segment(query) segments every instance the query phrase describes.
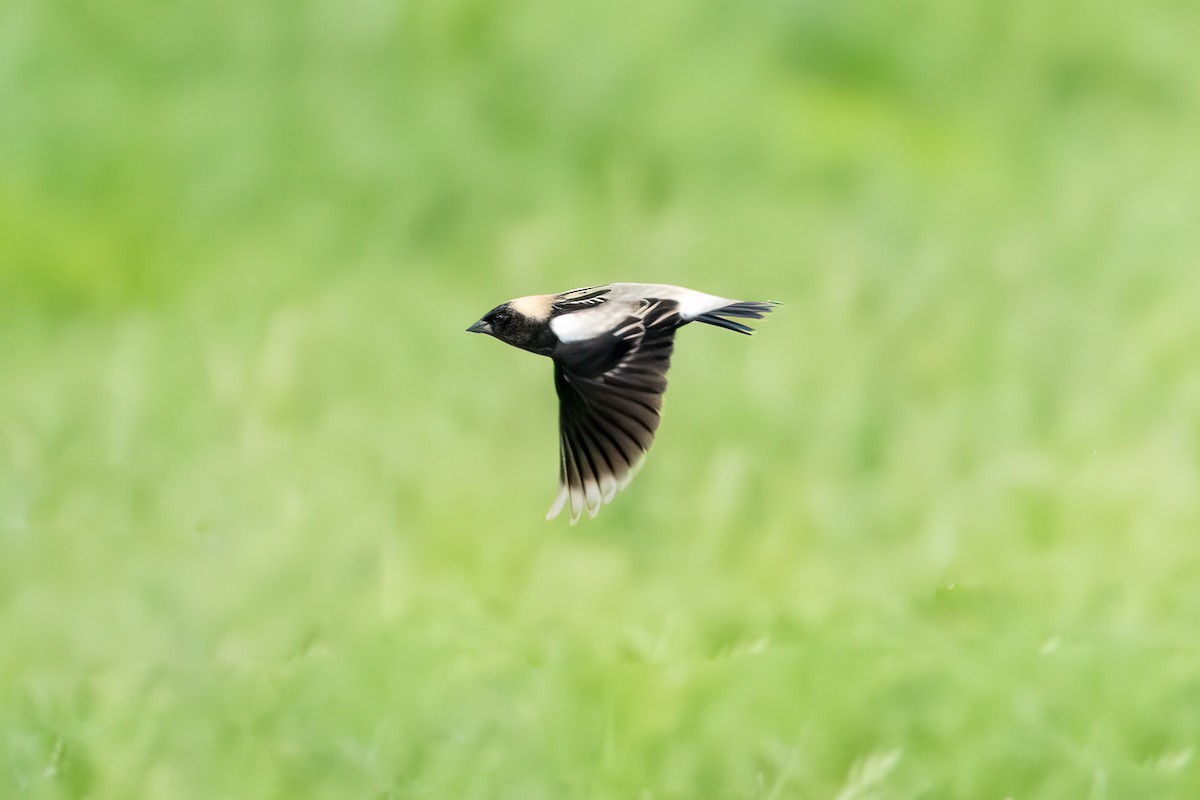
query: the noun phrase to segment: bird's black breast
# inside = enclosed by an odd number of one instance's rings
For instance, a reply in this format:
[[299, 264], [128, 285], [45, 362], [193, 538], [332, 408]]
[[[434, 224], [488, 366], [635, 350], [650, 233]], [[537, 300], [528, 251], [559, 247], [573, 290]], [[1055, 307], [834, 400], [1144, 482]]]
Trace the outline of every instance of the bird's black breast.
[[618, 364], [634, 345], [633, 341], [613, 335], [610, 331], [599, 336], [585, 340], [566, 343], [559, 342], [551, 355], [554, 360], [570, 372], [586, 377], [593, 377], [608, 371]]
[[551, 356], [559, 342], [547, 322], [543, 322], [530, 327], [527, 332], [527, 344], [525, 349], [538, 354]]

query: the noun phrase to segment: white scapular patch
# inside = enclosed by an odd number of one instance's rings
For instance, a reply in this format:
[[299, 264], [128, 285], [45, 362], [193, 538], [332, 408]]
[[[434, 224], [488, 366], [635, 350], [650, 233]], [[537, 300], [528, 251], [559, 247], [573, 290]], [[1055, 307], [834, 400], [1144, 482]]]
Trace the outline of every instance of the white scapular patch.
[[608, 302], [597, 307], [561, 315], [550, 320], [551, 329], [561, 342], [568, 343], [594, 338], [610, 331], [613, 327], [630, 315], [636, 313], [637, 307], [623, 302], [616, 303]]

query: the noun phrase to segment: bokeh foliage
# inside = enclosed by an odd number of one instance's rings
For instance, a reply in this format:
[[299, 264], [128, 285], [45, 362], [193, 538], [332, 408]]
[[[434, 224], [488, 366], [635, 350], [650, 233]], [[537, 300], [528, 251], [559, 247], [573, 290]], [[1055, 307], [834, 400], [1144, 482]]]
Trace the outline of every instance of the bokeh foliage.
[[[0, 796], [33, 797], [761, 798], [1190, 797], [1200, 796], [1200, 544], [1200, 147], [1200, 7], [1190, 2], [892, 0], [602, 3], [353, 0], [153, 3], [7, 0], [0, 9]], [[596, 520], [573, 529], [540, 520], [556, 482], [555, 405], [547, 363], [462, 330], [501, 299], [620, 279], [678, 283], [729, 296], [786, 301], [752, 340], [711, 329], [682, 331], [660, 440], [637, 482]]]

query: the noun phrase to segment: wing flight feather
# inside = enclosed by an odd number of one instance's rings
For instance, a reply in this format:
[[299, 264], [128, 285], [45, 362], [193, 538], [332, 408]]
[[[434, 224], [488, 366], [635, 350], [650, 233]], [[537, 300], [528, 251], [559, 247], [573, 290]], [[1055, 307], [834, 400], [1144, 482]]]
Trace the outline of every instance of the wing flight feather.
[[652, 443], [658, 426], [676, 328], [681, 324], [678, 301], [657, 298], [632, 309], [629, 315], [600, 335], [566, 344], [555, 356], [555, 386], [560, 399], [560, 491], [546, 518], [552, 519], [570, 504], [572, 524], [578, 520], [585, 507], [592, 518], [629, 482]]

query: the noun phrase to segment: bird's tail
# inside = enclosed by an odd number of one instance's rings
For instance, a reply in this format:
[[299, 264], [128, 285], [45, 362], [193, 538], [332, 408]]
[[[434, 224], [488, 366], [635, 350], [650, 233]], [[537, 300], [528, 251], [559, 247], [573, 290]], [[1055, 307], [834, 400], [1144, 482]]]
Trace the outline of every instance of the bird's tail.
[[779, 303], [775, 301], [766, 301], [762, 302], [736, 302], [694, 317], [696, 321], [750, 335], [754, 329], [745, 324], [727, 319], [725, 317], [752, 319], [761, 319]]

